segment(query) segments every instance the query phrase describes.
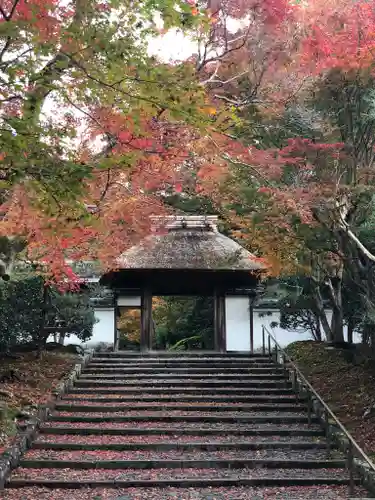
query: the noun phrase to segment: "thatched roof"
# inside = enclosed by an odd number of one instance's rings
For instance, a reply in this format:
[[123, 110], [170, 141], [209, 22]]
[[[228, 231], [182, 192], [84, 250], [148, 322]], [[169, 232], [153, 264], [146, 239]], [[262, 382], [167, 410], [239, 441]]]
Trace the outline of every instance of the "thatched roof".
[[153, 218], [153, 234], [147, 237], [139, 244], [124, 252], [117, 261], [118, 269], [177, 269], [216, 270], [259, 271], [265, 268], [253, 255], [231, 239], [219, 233], [216, 225], [217, 217], [192, 216], [186, 217]]

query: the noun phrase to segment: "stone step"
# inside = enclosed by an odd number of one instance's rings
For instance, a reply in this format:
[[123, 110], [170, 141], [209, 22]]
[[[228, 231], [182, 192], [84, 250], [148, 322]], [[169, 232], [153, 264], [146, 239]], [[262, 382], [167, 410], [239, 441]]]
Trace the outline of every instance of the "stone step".
[[220, 363], [229, 363], [233, 362], [251, 364], [256, 363], [261, 364], [266, 363], [268, 364], [273, 363], [273, 358], [266, 356], [246, 357], [248, 356], [227, 356], [223, 357], [217, 356], [173, 356], [169, 357], [155, 356], [129, 356], [125, 357], [117, 356], [101, 356], [92, 356], [92, 362], [101, 363], [159, 363], [169, 363], [177, 365], [180, 363]]
[[191, 371], [189, 370], [199, 371], [200, 373], [214, 371], [221, 369], [228, 371], [235, 371], [264, 372], [282, 370], [282, 366], [272, 362], [266, 364], [264, 363], [250, 363], [250, 364], [242, 362], [234, 363], [220, 363], [216, 362], [208, 363], [199, 361], [197, 367], [197, 363], [190, 362], [168, 363], [148, 363], [144, 362], [138, 363], [107, 363], [97, 363], [94, 361], [90, 361], [87, 367], [91, 369], [108, 370], [155, 370], [157, 371], [162, 370], [175, 371], [184, 370]]
[[294, 438], [298, 436], [320, 438], [324, 435], [324, 430], [318, 425], [303, 423], [277, 423], [261, 422], [261, 424], [209, 422], [185, 422], [183, 427], [180, 422], [153, 422], [151, 426], [148, 421], [140, 422], [108, 422], [104, 424], [100, 422], [74, 422], [54, 420], [41, 425], [39, 431], [41, 435], [64, 435], [105, 436], [147, 436], [166, 435], [175, 437], [192, 435], [201, 436], [220, 436], [224, 435], [254, 437], [290, 437]]
[[133, 436], [126, 435], [118, 436], [102, 435], [98, 436], [64, 435], [42, 434], [33, 443], [33, 449], [44, 450], [93, 450], [132, 451], [151, 450], [164, 451], [173, 450], [188, 451], [193, 449], [198, 451], [237, 450], [298, 450], [327, 449], [327, 444], [324, 439], [303, 436], [299, 438], [288, 436], [275, 436], [278, 440], [273, 440], [268, 436], [261, 437], [257, 436], [231, 435], [204, 437], [196, 435], [175, 436], [160, 434], [153, 436], [149, 436], [146, 443], [143, 435]]
[[228, 360], [219, 362], [217, 361], [205, 361], [199, 360], [185, 361], [181, 360], [171, 361], [162, 360], [157, 362], [144, 361], [126, 362], [119, 360], [116, 362], [108, 358], [99, 361], [95, 359], [88, 364], [88, 367], [95, 369], [96, 368], [108, 368], [141, 369], [139, 368], [156, 369], [160, 368], [163, 369], [169, 368], [174, 369], [178, 368], [189, 369], [199, 369], [203, 368], [214, 369], [227, 369], [231, 368], [235, 369], [268, 370], [277, 369], [277, 365], [273, 362], [250, 362], [242, 360], [232, 361]]
[[269, 355], [265, 355], [260, 353], [242, 352], [232, 351], [223, 353], [215, 351], [162, 351], [159, 350], [155, 351], [142, 352], [136, 351], [119, 351], [99, 352], [94, 355], [94, 359], [99, 358], [123, 358], [128, 359], [132, 358], [139, 359], [147, 359], [151, 358], [162, 359], [166, 358], [170, 359], [191, 358], [204, 359], [208, 358], [219, 359], [237, 358], [244, 359], [269, 359]]
[[[103, 469], [83, 469], [72, 472], [70, 477], [59, 468], [53, 469], [38, 469], [20, 468], [12, 474], [8, 483], [8, 487], [17, 488], [28, 486], [36, 486], [50, 488], [79, 489], [86, 487], [128, 488], [137, 487], [161, 487], [172, 486], [180, 488], [246, 486], [297, 486], [309, 485], [313, 486], [326, 485], [347, 485], [349, 481], [348, 474], [341, 469], [305, 469], [298, 467], [289, 469], [265, 468], [243, 468], [235, 470], [226, 468], [186, 469], [152, 469], [148, 470], [136, 469], [119, 469], [115, 470]], [[358, 478], [355, 483], [359, 483]]]
[[[111, 468], [174, 468], [178, 467], [223, 468], [231, 467], [236, 468], [261, 466], [267, 468], [287, 468], [294, 467], [299, 463], [300, 468], [332, 468], [345, 467], [344, 456], [336, 450], [318, 449], [245, 449], [212, 449], [208, 450], [195, 447], [183, 449], [175, 447], [171, 449], [139, 449], [117, 450], [100, 449], [92, 450], [83, 449], [77, 450], [67, 449], [32, 449], [26, 452], [21, 459], [20, 466], [27, 468], [53, 468], [84, 469], [94, 467]], [[82, 463], [82, 466], [76, 465]]]
[[108, 373], [110, 374], [94, 372], [90, 374], [86, 369], [81, 376], [88, 380], [93, 379], [102, 381], [105, 380], [115, 380], [116, 382], [119, 380], [140, 380], [145, 379], [150, 380], [151, 376], [153, 381], [162, 379], [160, 380], [166, 381], [179, 379], [180, 380], [202, 380], [203, 377], [206, 381], [214, 380], [233, 380], [256, 381], [281, 380], [285, 380], [285, 374], [281, 372], [276, 374], [270, 373], [259, 374], [237, 373], [185, 373], [175, 373], [171, 374], [165, 373], [145, 373], [141, 371], [138, 373]]
[[[212, 488], [249, 487], [283, 487], [283, 492], [285, 487], [298, 486], [311, 486], [315, 487], [325, 485], [349, 485], [349, 479], [338, 476], [334, 477], [318, 475], [313, 475], [302, 477], [298, 476], [280, 477], [276, 477], [272, 475], [252, 478], [247, 473], [247, 477], [239, 477], [234, 473], [232, 477], [228, 476], [222, 479], [212, 478], [190, 478], [176, 479], [172, 478], [154, 479], [138, 479], [134, 477], [128, 480], [118, 479], [99, 480], [87, 479], [83, 480], [75, 475], [73, 479], [46, 479], [42, 476], [37, 476], [32, 479], [22, 478], [11, 478], [7, 483], [7, 488], [31, 488], [60, 489], [105, 488], [115, 489], [117, 493], [120, 488], [132, 489], [139, 488], [150, 490], [150, 488], [164, 488], [169, 487], [181, 489], [182, 488], [209, 488], [211, 492]], [[355, 484], [359, 486], [360, 482], [357, 478]], [[328, 496], [323, 496], [324, 500], [327, 500]], [[344, 497], [339, 496], [339, 500], [343, 500]], [[125, 496], [126, 500], [131, 497]], [[321, 497], [310, 497], [315, 499]], [[327, 492], [324, 488], [323, 492]], [[76, 495], [73, 500], [76, 500]]]
[[[170, 352], [138, 352], [97, 353], [69, 392], [57, 401], [52, 415], [40, 427], [32, 448], [23, 455], [18, 468], [12, 472], [7, 484], [7, 493], [15, 490], [16, 496], [32, 486], [34, 493], [28, 497], [11, 497], [5, 500], [40, 498], [47, 488], [52, 490], [49, 499], [78, 500], [84, 488], [90, 486], [94, 492], [107, 487], [107, 495], [94, 494], [89, 499], [118, 497], [121, 487], [125, 492], [123, 497], [131, 500], [135, 487], [139, 493], [135, 500], [150, 498], [168, 500], [167, 496], [149, 497], [149, 491], [163, 491], [169, 487], [194, 493], [200, 488], [210, 488], [207, 500], [213, 498], [213, 489], [222, 488], [218, 499], [249, 500], [255, 496], [237, 497], [226, 493], [233, 487], [262, 488], [271, 499], [269, 488], [279, 487], [286, 499], [285, 489], [295, 486], [318, 490], [323, 485], [348, 486], [349, 477], [344, 456], [333, 446], [328, 446], [317, 416], [308, 417], [306, 399], [296, 395], [282, 367], [275, 364], [271, 358], [258, 353]], [[69, 492], [56, 497], [55, 492], [77, 489], [69, 498]], [[321, 498], [330, 499], [323, 491]], [[185, 499], [177, 493], [174, 498]]]
[[160, 386], [164, 388], [192, 385], [196, 387], [204, 387], [208, 388], [215, 387], [235, 387], [252, 389], [261, 387], [268, 388], [285, 388], [287, 383], [291, 387], [291, 383], [285, 380], [277, 381], [279, 380], [245, 380], [243, 381], [235, 379], [236, 380], [221, 379], [199, 380], [188, 378], [184, 380], [176, 378], [172, 379], [153, 379], [151, 378], [139, 380], [131, 380], [121, 379], [123, 380], [108, 379], [104, 380], [96, 378], [89, 379], [81, 378], [75, 382], [75, 387], [106, 387], [114, 387], [116, 386], [141, 388], [144, 387], [156, 387]]
[[199, 376], [201, 377], [217, 375], [218, 374], [232, 376], [248, 376], [269, 378], [269, 376], [285, 376], [286, 372], [281, 368], [270, 368], [254, 370], [250, 368], [208, 368], [205, 370], [198, 368], [129, 368], [93, 368], [89, 367], [82, 370], [82, 374], [86, 376], [91, 375], [104, 376], [108, 377], [113, 376], [137, 376], [139, 375], [151, 377], [158, 376], [158, 377], [165, 376], [185, 376]]
[[77, 387], [73, 387], [70, 391], [71, 394], [81, 394], [91, 392], [97, 394], [106, 394], [141, 395], [146, 392], [152, 394], [160, 394], [167, 393], [168, 395], [172, 393], [179, 393], [195, 395], [200, 394], [204, 395], [208, 393], [211, 395], [216, 394], [226, 395], [230, 394], [243, 395], [255, 394], [272, 395], [290, 395], [294, 394], [292, 388], [256, 387], [235, 388], [225, 387], [210, 387], [206, 388], [194, 386], [173, 387], [166, 387], [162, 386], [156, 387], [121, 386], [117, 387], [95, 386], [94, 384], [91, 386]]
[[[57, 403], [55, 408], [57, 411], [80, 412], [113, 412], [126, 411], [127, 409], [141, 411], [159, 411], [163, 412], [168, 411], [210, 411], [231, 412], [235, 411], [244, 412], [254, 412], [275, 411], [275, 404], [260, 403], [251, 405], [249, 404], [234, 404], [216, 403], [218, 402], [196, 404], [192, 403], [189, 404], [179, 403], [172, 404], [168, 403], [148, 403], [144, 404], [136, 402], [122, 403], [118, 402], [103, 404], [91, 404], [87, 401], [74, 404]], [[306, 409], [305, 405], [293, 403], [279, 403], [277, 406], [277, 411], [301, 412]]]
[[[21, 458], [19, 466], [25, 469], [31, 468], [34, 469], [71, 469], [75, 470], [98, 469], [107, 469], [111, 470], [128, 469], [192, 469], [196, 468], [201, 469], [257, 469], [261, 468], [268, 469], [314, 469], [345, 468], [346, 461], [342, 459], [310, 459], [305, 457], [302, 451], [299, 451], [300, 457], [290, 459], [284, 458], [277, 459], [267, 458], [262, 459], [250, 458], [232, 458], [216, 458], [207, 454], [208, 458], [194, 459], [185, 459], [182, 457], [178, 459], [125, 459], [104, 460], [96, 459], [87, 460], [79, 458], [83, 455], [78, 452], [78, 458], [74, 460], [75, 452], [68, 452], [70, 456], [65, 459], [53, 459]], [[52, 451], [34, 450], [43, 453], [47, 453], [52, 454]], [[65, 452], [55, 452], [55, 456], [59, 454]], [[107, 456], [112, 453], [106, 451]], [[119, 454], [126, 452], [112, 452]]]
[[[139, 422], [143, 421], [152, 422], [215, 422], [238, 423], [308, 423], [308, 419], [307, 415], [301, 414], [291, 414], [285, 413], [277, 414], [277, 412], [260, 415], [255, 413], [242, 415], [243, 414], [224, 414], [214, 415], [209, 413], [195, 412], [190, 415], [186, 413], [184, 414], [158, 413], [135, 412], [133, 415], [129, 415], [130, 411], [126, 414], [101, 413], [93, 414], [95, 413], [81, 414], [55, 413], [50, 417], [50, 421], [69, 422], [132, 422]], [[316, 424], [318, 421], [317, 417], [312, 417], [311, 421]]]
[[252, 396], [224, 395], [213, 396], [207, 395], [189, 395], [179, 394], [173, 395], [165, 394], [167, 395], [144, 394], [137, 396], [129, 396], [118, 394], [111, 394], [102, 396], [98, 396], [96, 392], [91, 393], [71, 394], [63, 395], [58, 401], [63, 404], [73, 404], [88, 401], [92, 403], [145, 403], [149, 402], [154, 403], [176, 402], [181, 403], [198, 403], [202, 402], [215, 403], [243, 403], [247, 404], [266, 403], [288, 404], [289, 403], [306, 403], [307, 399], [301, 396], [297, 396], [293, 394], [281, 396], [263, 395]]
[[[78, 500], [102, 500], [106, 499], [115, 500], [141, 500], [145, 499], [152, 500], [259, 500], [318, 500], [349, 500], [348, 486], [323, 485], [319, 486], [273, 486], [265, 488], [248, 486], [234, 487], [236, 486], [202, 488], [202, 487], [185, 488], [178, 485], [174, 487], [143, 488], [119, 488], [115, 490], [108, 488], [96, 488], [84, 487], [79, 490], [79, 497], [74, 490], [60, 489], [53, 489], [53, 497], [51, 497], [51, 487], [48, 482], [47, 488], [29, 487], [14, 489], [8, 489], [2, 492], [4, 500], [30, 500], [36, 498], [40, 500]], [[356, 499], [368, 497], [358, 486], [355, 495]]]
[[186, 358], [173, 359], [141, 358], [137, 359], [133, 358], [132, 359], [112, 358], [93, 358], [91, 363], [96, 365], [105, 366], [111, 364], [121, 365], [125, 364], [129, 366], [147, 366], [151, 365], [164, 366], [197, 366], [216, 367], [238, 365], [242, 367], [246, 366], [249, 367], [260, 367], [258, 368], [274, 366], [276, 365], [270, 358], [264, 359], [258, 359], [250, 360], [252, 359], [229, 358], [221, 360], [210, 358], [203, 359], [203, 358], [192, 359]]

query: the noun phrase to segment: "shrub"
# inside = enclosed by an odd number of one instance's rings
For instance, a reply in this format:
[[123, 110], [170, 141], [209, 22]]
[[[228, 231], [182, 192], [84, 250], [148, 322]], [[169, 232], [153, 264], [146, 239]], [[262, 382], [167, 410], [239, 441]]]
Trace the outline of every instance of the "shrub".
[[44, 346], [49, 334], [44, 330], [44, 326], [53, 327], [62, 327], [66, 335], [75, 334], [82, 340], [87, 340], [91, 337], [93, 325], [95, 321], [94, 310], [86, 293], [61, 293], [56, 290], [49, 288], [46, 293], [42, 277], [35, 276], [5, 282], [0, 280], [0, 352], [8, 352], [24, 346], [39, 348]]

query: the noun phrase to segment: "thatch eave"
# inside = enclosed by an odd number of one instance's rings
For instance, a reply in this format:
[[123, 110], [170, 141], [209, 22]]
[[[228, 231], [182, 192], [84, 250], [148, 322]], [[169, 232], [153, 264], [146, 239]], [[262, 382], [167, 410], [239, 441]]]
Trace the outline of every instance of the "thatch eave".
[[196, 229], [181, 229], [161, 234], [153, 234], [147, 237], [137, 245], [132, 247], [126, 251], [117, 259], [116, 266], [118, 270], [124, 269], [153, 270], [151, 269], [198, 270], [260, 272], [265, 270], [265, 266], [253, 255], [234, 241], [218, 232]]

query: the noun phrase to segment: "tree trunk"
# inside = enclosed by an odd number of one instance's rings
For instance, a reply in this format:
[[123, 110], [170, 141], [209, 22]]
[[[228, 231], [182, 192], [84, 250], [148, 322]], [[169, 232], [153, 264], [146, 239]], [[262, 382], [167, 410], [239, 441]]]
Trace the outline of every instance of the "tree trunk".
[[41, 311], [41, 332], [39, 337], [37, 341], [38, 348], [37, 349], [36, 357], [39, 359], [44, 348], [49, 335], [47, 332], [46, 327], [47, 318], [48, 304], [49, 297], [48, 290], [48, 286], [43, 283], [43, 299]]
[[343, 270], [344, 266], [342, 262], [336, 272], [334, 277], [330, 277], [326, 282], [328, 289], [332, 310], [331, 330], [332, 332], [332, 341], [336, 343], [344, 343], [344, 317], [342, 299], [342, 284]]
[[375, 356], [375, 333], [373, 328], [371, 328], [371, 334], [370, 332], [371, 340], [371, 347], [372, 357], [374, 360]]
[[331, 329], [332, 333], [332, 341], [335, 342], [340, 343], [344, 342], [344, 338], [343, 327], [344, 329], [343, 313], [342, 308], [338, 308], [334, 307], [332, 311]]
[[312, 298], [313, 298], [315, 305], [315, 314], [319, 319], [319, 323], [322, 327], [326, 337], [326, 341], [330, 342], [333, 340], [333, 336], [330, 324], [329, 324], [324, 307], [323, 301], [320, 290], [320, 285], [317, 281], [313, 280]]
[[65, 332], [60, 332], [58, 342], [60, 345], [64, 345], [65, 338], [66, 334]]
[[363, 327], [362, 334], [362, 343], [366, 345], [370, 345], [370, 330], [369, 325], [365, 324]]
[[348, 343], [352, 344], [353, 342], [354, 324], [354, 323], [351, 317], [348, 319], [347, 328], [348, 333], [348, 337], [347, 339]]
[[1, 422], [6, 420], [8, 411], [8, 407], [7, 402], [3, 401], [0, 401], [0, 422]]
[[343, 267], [343, 263], [335, 281], [334, 287], [336, 300], [335, 303], [335, 320], [334, 341], [337, 342], [344, 342], [344, 314], [342, 300], [342, 283]]
[[321, 324], [320, 320], [319, 315], [314, 312], [313, 314], [314, 318], [314, 331], [313, 333], [315, 340], [321, 342], [322, 340]]

